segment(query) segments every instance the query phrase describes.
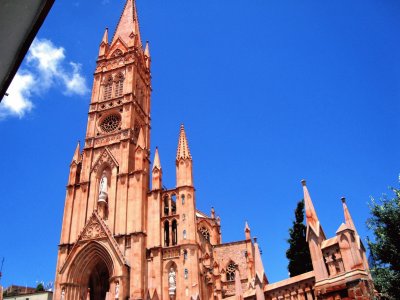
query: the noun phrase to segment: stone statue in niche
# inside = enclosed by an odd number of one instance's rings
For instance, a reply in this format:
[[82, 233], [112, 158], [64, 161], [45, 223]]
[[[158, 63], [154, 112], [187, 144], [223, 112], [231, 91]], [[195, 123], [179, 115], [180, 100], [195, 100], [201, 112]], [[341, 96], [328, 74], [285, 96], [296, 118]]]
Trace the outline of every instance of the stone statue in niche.
[[100, 180], [99, 189], [99, 201], [106, 201], [108, 197], [108, 180], [107, 175], [105, 171], [103, 171], [102, 176]]
[[115, 299], [119, 299], [119, 283], [117, 280], [115, 287]]
[[169, 294], [171, 297], [175, 295], [176, 289], [176, 273], [175, 271], [171, 266], [170, 271], [168, 277], [169, 290]]

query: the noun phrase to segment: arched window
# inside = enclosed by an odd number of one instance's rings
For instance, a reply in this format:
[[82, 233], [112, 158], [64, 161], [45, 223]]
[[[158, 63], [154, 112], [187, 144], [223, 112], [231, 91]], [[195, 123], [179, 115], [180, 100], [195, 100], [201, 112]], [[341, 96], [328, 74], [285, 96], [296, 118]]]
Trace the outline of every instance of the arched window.
[[123, 95], [124, 77], [122, 73], [120, 73], [116, 76], [115, 87], [115, 97], [119, 97]]
[[167, 216], [169, 215], [169, 200], [168, 196], [165, 196], [164, 199], [164, 215]]
[[229, 281], [234, 281], [235, 279], [236, 266], [232, 261], [228, 266], [226, 272], [226, 280]]
[[200, 229], [200, 231], [204, 238], [208, 241], [210, 241], [210, 234], [208, 230], [208, 229], [203, 226]]
[[187, 240], [186, 239], [187, 236], [186, 235], [186, 230], [183, 230], [183, 239]]
[[174, 193], [171, 197], [171, 214], [174, 215], [176, 214], [176, 196]]
[[185, 203], [185, 195], [183, 194], [181, 196], [181, 200], [183, 206]]
[[107, 79], [104, 86], [104, 90], [103, 99], [106, 100], [107, 100], [111, 99], [112, 95], [112, 90], [113, 80], [111, 74]]
[[183, 251], [183, 256], [184, 260], [187, 260], [188, 256], [188, 252], [185, 248]]
[[174, 220], [172, 222], [172, 245], [177, 245], [177, 222], [178, 221]]
[[167, 248], [168, 247], [170, 243], [169, 232], [169, 223], [170, 222], [166, 221], [164, 223], [164, 244]]
[[188, 279], [188, 273], [189, 273], [188, 269], [185, 268], [184, 273], [184, 278], [187, 279]]

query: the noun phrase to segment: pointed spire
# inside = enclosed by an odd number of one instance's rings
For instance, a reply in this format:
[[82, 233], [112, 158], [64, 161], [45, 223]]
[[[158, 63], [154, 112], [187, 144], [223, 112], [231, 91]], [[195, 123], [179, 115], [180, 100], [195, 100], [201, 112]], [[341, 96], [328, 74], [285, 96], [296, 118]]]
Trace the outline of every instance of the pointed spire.
[[135, 0], [126, 0], [126, 3], [123, 12], [121, 16], [116, 30], [113, 37], [112, 44], [120, 37], [127, 45], [129, 41], [137, 36], [138, 41], [138, 45], [141, 46], [140, 34], [136, 6]]
[[246, 240], [250, 240], [251, 238], [251, 231], [247, 221], [245, 223], [244, 233], [245, 231], [245, 238]]
[[70, 163], [76, 162], [74, 163], [78, 164], [80, 160], [80, 142], [78, 141], [73, 157], [72, 162]]
[[305, 205], [305, 211], [307, 224], [309, 224], [315, 227], [316, 225], [319, 221], [315, 210], [310, 196], [306, 185], [306, 180], [303, 179], [301, 182], [303, 186], [304, 199]]
[[254, 237], [254, 246], [255, 258], [254, 256], [255, 262], [255, 271], [261, 281], [263, 281], [263, 279], [265, 275], [264, 269], [261, 257], [261, 255], [258, 243], [256, 237]]
[[145, 149], [145, 142], [144, 137], [143, 130], [144, 129], [140, 128], [139, 135], [137, 141], [137, 147], [142, 147], [140, 148]]
[[347, 226], [348, 227], [354, 231], [355, 237], [357, 244], [358, 248], [360, 249], [361, 244], [361, 240], [360, 236], [359, 236], [350, 213], [347, 206], [345, 197], [342, 197], [341, 199], [343, 206], [345, 221], [345, 222]]
[[236, 268], [235, 273], [235, 295], [237, 300], [243, 300], [243, 292], [241, 282], [241, 280], [238, 268]]
[[341, 199], [343, 206], [345, 221], [345, 222], [348, 227], [352, 229], [356, 232], [356, 230], [351, 216], [347, 206], [345, 197], [342, 197]]
[[177, 155], [176, 160], [183, 159], [192, 159], [189, 148], [187, 140], [185, 131], [184, 126], [182, 123], [180, 129], [180, 134], [178, 144]]
[[108, 28], [106, 28], [103, 36], [102, 42], [101, 44], [109, 45], [108, 44]]
[[153, 165], [153, 171], [156, 167], [159, 170], [161, 170], [161, 165], [159, 156], [158, 147], [156, 147], [154, 160]]
[[150, 58], [152, 56], [150, 56], [149, 41], [146, 41], [146, 44], [144, 53], [146, 57]]

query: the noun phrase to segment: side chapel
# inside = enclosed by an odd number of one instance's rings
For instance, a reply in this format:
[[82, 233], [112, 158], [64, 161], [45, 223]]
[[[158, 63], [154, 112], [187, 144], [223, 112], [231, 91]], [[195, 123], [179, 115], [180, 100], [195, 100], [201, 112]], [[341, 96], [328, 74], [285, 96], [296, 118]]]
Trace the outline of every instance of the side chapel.
[[150, 157], [151, 57], [148, 42], [143, 46], [140, 33], [135, 0], [126, 0], [116, 31], [110, 40], [107, 28], [100, 44], [88, 116], [86, 136], [82, 151], [78, 142], [70, 167], [58, 255], [54, 300], [84, 300], [139, 299], [152, 300], [275, 299], [305, 300], [318, 299], [371, 299], [373, 287], [363, 244], [357, 232], [344, 200], [343, 201], [345, 220], [332, 238], [327, 239], [319, 221], [304, 181], [303, 185], [307, 223], [307, 239], [311, 251], [313, 271], [275, 283], [270, 283], [267, 278], [256, 239], [252, 239], [249, 226], [245, 224], [243, 240], [222, 244], [220, 220], [213, 209], [209, 215], [196, 209], [196, 196], [193, 181], [193, 162], [183, 124], [180, 128], [176, 158], [176, 188], [163, 189], [160, 156], [156, 148], [151, 166]]

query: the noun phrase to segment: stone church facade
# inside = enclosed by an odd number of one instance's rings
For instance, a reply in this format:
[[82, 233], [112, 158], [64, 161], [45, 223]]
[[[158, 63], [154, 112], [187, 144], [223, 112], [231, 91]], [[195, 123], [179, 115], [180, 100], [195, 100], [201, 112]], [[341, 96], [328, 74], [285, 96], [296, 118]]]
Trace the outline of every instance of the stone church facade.
[[292, 300], [331, 299], [371, 299], [373, 288], [363, 245], [343, 199], [345, 222], [341, 225], [333, 238], [327, 239], [320, 224], [304, 181], [303, 185], [307, 223], [307, 239], [311, 251], [313, 271], [275, 283], [269, 283], [263, 265], [257, 240], [251, 238], [250, 227], [245, 223], [244, 239], [229, 243], [222, 243], [220, 221], [213, 209], [209, 215], [196, 209], [196, 196], [193, 183], [192, 158], [183, 124], [180, 129], [176, 159], [176, 188], [164, 189], [162, 182], [162, 169], [158, 150], [150, 157], [151, 58], [148, 43], [142, 45], [136, 8], [134, 0], [127, 0], [114, 35], [110, 40], [107, 29], [101, 42], [94, 78], [84, 145], [77, 145], [70, 167], [58, 256], [54, 296], [56, 300], [66, 300], [143, 299], [147, 300], [192, 299], [196, 300], [227, 299], [288, 299]]

